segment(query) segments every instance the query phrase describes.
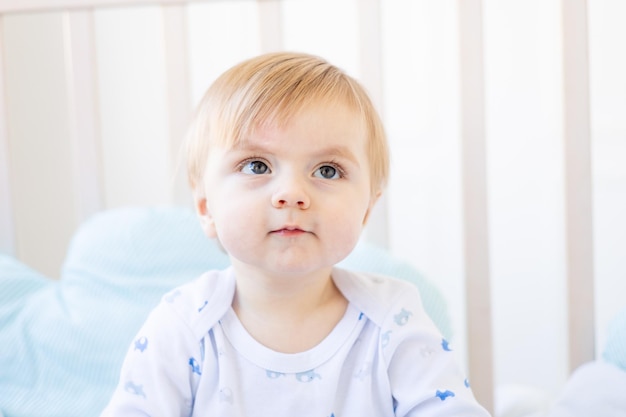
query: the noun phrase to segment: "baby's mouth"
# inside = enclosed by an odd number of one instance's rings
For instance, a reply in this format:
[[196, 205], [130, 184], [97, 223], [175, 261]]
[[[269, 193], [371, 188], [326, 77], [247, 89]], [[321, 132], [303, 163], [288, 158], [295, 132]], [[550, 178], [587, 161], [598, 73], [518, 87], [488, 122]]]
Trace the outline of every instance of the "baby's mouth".
[[294, 226], [287, 226], [272, 231], [271, 234], [275, 234], [287, 237], [290, 237], [297, 236], [308, 233], [306, 231]]

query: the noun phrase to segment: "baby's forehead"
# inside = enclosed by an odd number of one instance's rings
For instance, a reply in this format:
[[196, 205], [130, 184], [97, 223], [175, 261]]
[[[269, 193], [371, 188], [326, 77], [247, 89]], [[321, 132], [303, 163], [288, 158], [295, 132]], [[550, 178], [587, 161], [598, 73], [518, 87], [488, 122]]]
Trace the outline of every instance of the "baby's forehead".
[[352, 104], [343, 101], [319, 100], [312, 100], [307, 103], [300, 103], [294, 106], [284, 105], [271, 111], [258, 111], [248, 114], [246, 118], [236, 120], [222, 121], [222, 129], [216, 129], [220, 134], [213, 137], [212, 143], [231, 148], [244, 148], [249, 147], [265, 139], [273, 133], [288, 128], [292, 125], [309, 116], [314, 116], [319, 122], [320, 130], [326, 126], [324, 119], [334, 119], [337, 113], [342, 113], [342, 123], [346, 126], [351, 125], [363, 130], [365, 134], [369, 136], [366, 131], [368, 126], [364, 114]]

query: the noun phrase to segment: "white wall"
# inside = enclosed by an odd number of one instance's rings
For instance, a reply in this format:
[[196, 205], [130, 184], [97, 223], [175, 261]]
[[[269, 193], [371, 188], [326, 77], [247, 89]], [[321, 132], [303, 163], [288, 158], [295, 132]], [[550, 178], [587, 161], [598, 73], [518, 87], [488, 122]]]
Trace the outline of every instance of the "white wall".
[[[562, 89], [560, 3], [556, 0], [484, 0], [484, 36], [491, 263], [496, 384], [526, 383], [555, 393], [567, 376], [566, 357], [563, 177]], [[453, 343], [464, 353], [465, 321], [459, 119], [459, 90], [457, 9], [455, 0], [399, 0], [381, 2], [383, 91], [381, 105], [392, 148], [392, 179], [387, 193], [389, 246], [398, 256], [412, 263], [441, 288], [447, 299], [456, 335]], [[81, 219], [76, 214], [70, 167], [73, 150], [67, 140], [63, 16], [57, 13], [5, 16], [3, 27], [7, 81], [8, 141], [18, 258], [55, 277], [69, 238]], [[97, 51], [97, 82], [101, 140], [103, 201], [106, 208], [130, 204], [160, 204], [173, 202], [172, 186], [176, 172], [168, 136], [166, 76], [163, 66], [163, 19], [158, 7], [146, 6], [125, 10], [112, 8], [94, 13]], [[620, 0], [596, 0], [589, 2], [593, 153], [597, 340], [600, 348], [608, 319], [626, 304], [626, 204], [626, 54], [621, 41], [626, 38], [626, 5]], [[251, 1], [194, 3], [186, 9], [191, 100], [195, 104], [211, 81], [228, 66], [261, 51], [257, 5]], [[286, 1], [282, 3], [283, 48], [321, 54], [357, 77], [363, 74], [358, 55], [357, 0]]]

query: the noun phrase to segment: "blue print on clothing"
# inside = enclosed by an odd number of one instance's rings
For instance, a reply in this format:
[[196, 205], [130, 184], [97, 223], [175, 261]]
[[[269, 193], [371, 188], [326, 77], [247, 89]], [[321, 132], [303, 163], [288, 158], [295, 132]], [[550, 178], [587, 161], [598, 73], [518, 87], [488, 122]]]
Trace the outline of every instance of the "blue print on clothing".
[[129, 381], [125, 384], [124, 389], [125, 391], [133, 395], [140, 396], [144, 398], [146, 398], [146, 396], [144, 392], [143, 391], [143, 385], [137, 385], [132, 382], [133, 381]]
[[193, 357], [189, 359], [189, 362], [188, 362], [192, 369], [192, 372], [197, 374], [200, 375], [201, 375], [201, 370], [198, 361], [194, 358]]
[[164, 297], [165, 301], [169, 303], [173, 303], [177, 297], [179, 297], [181, 294], [180, 289], [179, 291], [178, 289], [173, 292], [169, 294]]
[[232, 390], [229, 388], [221, 388], [219, 392], [219, 398], [220, 402], [226, 402], [232, 405], [234, 403], [233, 394]]
[[199, 313], [202, 312], [203, 309], [208, 305], [208, 301], [206, 299], [203, 304], [199, 309], [198, 307], [198, 311]]
[[296, 379], [300, 382], [310, 382], [317, 378], [317, 379], [321, 379], [321, 376], [312, 370], [308, 371], [299, 373], [296, 374]]
[[382, 335], [381, 341], [382, 347], [386, 347], [388, 344], [390, 340], [390, 335], [392, 332], [393, 331], [389, 330]]
[[442, 347], [444, 351], [452, 351], [452, 350], [449, 345], [449, 342], [444, 338], [441, 343]]
[[268, 378], [273, 379], [275, 379], [285, 375], [284, 373], [267, 370], [266, 369], [266, 374]]
[[363, 364], [363, 365], [354, 375], [354, 377], [362, 381], [366, 378], [371, 374], [371, 362], [367, 362]]
[[440, 398], [441, 401], [445, 401], [448, 397], [453, 397], [456, 395], [451, 391], [447, 390], [443, 392], [439, 390], [437, 390], [436, 393], [436, 397]]
[[431, 346], [429, 346], [425, 345], [427, 346], [423, 346], [420, 348], [420, 352], [421, 356], [426, 358], [431, 356], [435, 351], [433, 350]]
[[143, 353], [146, 349], [148, 345], [148, 339], [145, 337], [141, 337], [134, 342], [134, 350], [138, 350]]
[[406, 325], [409, 319], [409, 318], [412, 314], [411, 312], [406, 310], [402, 307], [401, 312], [394, 316], [394, 320], [397, 325], [402, 326]]
[[464, 381], [464, 383], [465, 387], [470, 388], [470, 384], [468, 379], [466, 378]]

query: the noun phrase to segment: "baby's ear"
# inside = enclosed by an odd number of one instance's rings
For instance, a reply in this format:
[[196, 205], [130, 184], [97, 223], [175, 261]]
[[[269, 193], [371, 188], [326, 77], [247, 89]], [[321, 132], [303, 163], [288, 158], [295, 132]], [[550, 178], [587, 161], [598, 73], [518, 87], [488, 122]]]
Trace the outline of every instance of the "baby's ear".
[[371, 196], [370, 203], [364, 217], [362, 225], [365, 226], [367, 223], [370, 217], [370, 215], [375, 206], [376, 203], [379, 199], [382, 193], [381, 189], [375, 193]]
[[199, 218], [202, 229], [207, 237], [212, 238], [216, 238], [217, 236], [215, 227], [214, 220], [207, 205], [207, 201], [206, 197], [196, 196], [195, 199], [195, 204], [196, 212]]

